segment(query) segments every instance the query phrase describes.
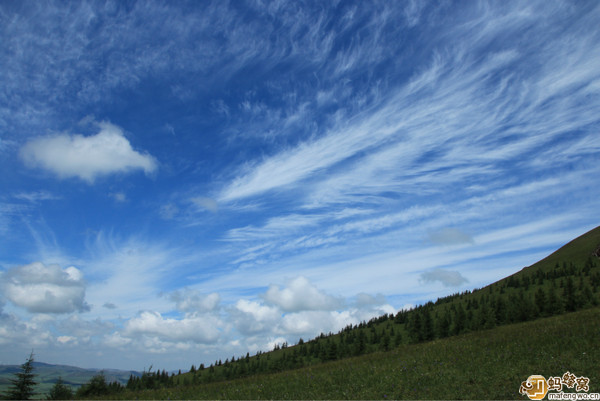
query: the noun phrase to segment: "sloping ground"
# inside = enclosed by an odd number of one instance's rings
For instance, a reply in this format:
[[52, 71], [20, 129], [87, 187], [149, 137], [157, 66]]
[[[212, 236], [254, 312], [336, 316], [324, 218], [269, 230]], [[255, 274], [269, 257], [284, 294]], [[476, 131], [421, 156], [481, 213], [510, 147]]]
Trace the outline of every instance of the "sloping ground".
[[571, 241], [548, 256], [531, 266], [522, 270], [540, 268], [545, 271], [552, 270], [557, 263], [560, 264], [565, 261], [571, 262], [577, 265], [583, 265], [589, 257], [591, 257], [598, 260], [596, 253], [600, 246], [600, 226], [599, 226], [582, 235]]
[[504, 326], [420, 344], [404, 345], [392, 351], [371, 354], [275, 374], [261, 375], [232, 381], [133, 393], [129, 392], [120, 393], [114, 398], [145, 399], [430, 399], [529, 399], [519, 394], [519, 385], [531, 375], [561, 376], [568, 371], [578, 376], [588, 376], [590, 392], [600, 392], [600, 307], [528, 322]]

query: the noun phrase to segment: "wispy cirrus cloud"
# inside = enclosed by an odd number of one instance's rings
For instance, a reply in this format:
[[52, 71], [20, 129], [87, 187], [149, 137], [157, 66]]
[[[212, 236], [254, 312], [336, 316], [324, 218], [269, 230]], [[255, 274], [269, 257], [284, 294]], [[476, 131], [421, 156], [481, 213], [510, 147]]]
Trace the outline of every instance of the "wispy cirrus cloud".
[[[450, 33], [458, 39], [456, 46], [437, 49], [429, 68], [417, 74], [407, 83], [395, 89], [394, 95], [330, 130], [321, 137], [282, 151], [242, 170], [221, 192], [220, 200], [227, 201], [262, 195], [275, 190], [312, 187], [313, 182], [322, 183], [329, 196], [308, 192], [308, 196], [333, 202], [348, 193], [372, 195], [377, 188], [395, 190], [415, 177], [457, 181], [469, 178], [485, 179], [491, 175], [508, 174], [510, 170], [497, 164], [512, 159], [530, 166], [545, 149], [559, 138], [564, 139], [576, 132], [578, 137], [591, 138], [590, 123], [597, 120], [595, 107], [586, 101], [598, 77], [597, 71], [589, 68], [596, 56], [595, 32], [588, 32], [574, 50], [568, 43], [559, 39], [544, 44], [542, 51], [532, 54], [521, 48], [510, 48], [510, 43], [503, 49], [480, 58], [475, 57], [478, 51], [500, 35], [509, 36], [526, 27], [535, 30], [535, 20], [527, 11], [483, 19], [483, 30], [474, 38], [466, 37], [461, 26]], [[543, 69], [537, 74], [512, 68], [516, 63], [562, 65], [557, 69]], [[499, 23], [510, 18], [511, 24], [498, 31]], [[462, 169], [463, 174], [452, 176], [457, 168]], [[574, 63], [579, 58], [584, 58], [586, 62]], [[548, 82], [565, 83], [548, 86]]]
[[[140, 361], [170, 368], [268, 349], [278, 342], [304, 339], [454, 292], [488, 284], [539, 258], [597, 224], [598, 129], [600, 92], [598, 4], [557, 0], [454, 3], [345, 1], [326, 5], [283, 1], [274, 2], [154, 3], [89, 2], [78, 4], [36, 3], [26, 7], [15, 2], [0, 4], [0, 69], [0, 171], [0, 189], [0, 242], [3, 274], [39, 259], [44, 266], [75, 266], [85, 278], [85, 293], [62, 291], [64, 301], [82, 299], [91, 311], [70, 307], [59, 313], [46, 313], [15, 298], [0, 300], [0, 341], [16, 360], [34, 344], [57, 360], [80, 364], [140, 368]], [[22, 165], [26, 159], [34, 169], [67, 179], [42, 181]], [[120, 125], [111, 129], [94, 126], [95, 116]], [[100, 178], [117, 174], [122, 178], [118, 185]], [[151, 181], [136, 173], [161, 171]], [[46, 282], [38, 288], [61, 292]]]

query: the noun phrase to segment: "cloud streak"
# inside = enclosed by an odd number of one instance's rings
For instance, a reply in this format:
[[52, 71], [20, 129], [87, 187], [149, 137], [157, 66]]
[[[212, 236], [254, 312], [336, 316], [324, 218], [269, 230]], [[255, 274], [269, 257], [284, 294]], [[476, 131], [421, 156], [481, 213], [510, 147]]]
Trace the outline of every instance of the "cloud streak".
[[283, 1], [274, 2], [156, 3], [89, 2], [65, 6], [59, 3], [0, 4], [0, 103], [0, 172], [0, 270], [3, 282], [0, 315], [0, 343], [18, 361], [32, 346], [59, 361], [141, 369], [140, 361], [171, 369], [266, 349], [276, 343], [307, 338], [455, 292], [485, 285], [532, 263], [597, 224], [600, 93], [600, 5], [559, 0], [452, 3], [344, 1], [325, 5]]

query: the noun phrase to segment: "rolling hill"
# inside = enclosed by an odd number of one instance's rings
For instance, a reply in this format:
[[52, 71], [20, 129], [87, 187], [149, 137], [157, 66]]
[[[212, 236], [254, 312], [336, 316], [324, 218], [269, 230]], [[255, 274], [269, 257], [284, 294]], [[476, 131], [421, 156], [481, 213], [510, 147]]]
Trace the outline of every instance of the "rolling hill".
[[[44, 397], [59, 377], [63, 379], [64, 383], [75, 389], [86, 383], [94, 376], [102, 372], [105, 376], [107, 381], [111, 382], [115, 381], [125, 385], [131, 375], [141, 376], [141, 373], [134, 371], [126, 371], [111, 369], [86, 369], [65, 365], [57, 365], [38, 362], [33, 363], [37, 384], [36, 389], [39, 398]], [[0, 365], [0, 394], [4, 393], [10, 385], [10, 379], [14, 378], [14, 374], [20, 370], [20, 365]]]

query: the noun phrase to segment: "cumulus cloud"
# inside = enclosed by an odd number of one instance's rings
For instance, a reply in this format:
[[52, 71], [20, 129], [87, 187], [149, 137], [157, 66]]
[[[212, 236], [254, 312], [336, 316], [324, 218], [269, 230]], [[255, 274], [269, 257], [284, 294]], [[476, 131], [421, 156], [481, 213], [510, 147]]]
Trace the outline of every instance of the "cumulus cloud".
[[428, 236], [430, 241], [435, 244], [440, 245], [456, 245], [470, 243], [474, 242], [472, 237], [468, 234], [456, 228], [445, 228], [434, 232], [430, 232]]
[[46, 266], [40, 262], [35, 262], [30, 264], [10, 269], [2, 275], [2, 289], [6, 298], [16, 305], [24, 308], [33, 313], [68, 313], [77, 311], [82, 312], [91, 310], [85, 301], [85, 283], [82, 273], [76, 268], [71, 266], [64, 269], [57, 265]]
[[159, 312], [153, 311], [144, 311], [137, 316], [129, 320], [125, 324], [124, 336], [136, 338], [139, 334], [159, 341], [205, 343], [213, 343], [218, 339], [221, 323], [215, 316], [207, 315], [199, 315], [187, 316], [181, 319], [169, 318], [163, 317]]
[[469, 281], [457, 271], [443, 270], [445, 269], [437, 268], [427, 272], [423, 272], [420, 276], [422, 281], [428, 283], [432, 283], [437, 281], [441, 283], [446, 287], [458, 286]]
[[271, 331], [277, 326], [281, 318], [282, 312], [277, 307], [265, 305], [259, 302], [242, 299], [236, 302], [235, 307], [230, 310], [230, 315], [235, 326], [242, 334], [254, 334], [262, 332]]
[[334, 311], [303, 311], [301, 312], [286, 314], [283, 318], [281, 324], [281, 332], [288, 336], [291, 335], [305, 336], [308, 338], [316, 336], [321, 332], [325, 333], [330, 332], [336, 332], [348, 324], [357, 324], [360, 320], [349, 311], [344, 311], [340, 312]]
[[343, 302], [339, 299], [324, 293], [311, 284], [307, 278], [303, 277], [297, 277], [289, 282], [287, 288], [280, 289], [277, 285], [271, 285], [263, 297], [268, 302], [279, 307], [286, 312], [292, 312], [306, 310], [334, 310], [340, 307]]
[[220, 301], [220, 297], [218, 293], [204, 294], [200, 293], [200, 292], [188, 289], [174, 291], [174, 292], [169, 295], [170, 300], [176, 303], [177, 310], [184, 312], [208, 312], [216, 309]]
[[112, 124], [104, 122], [99, 124], [100, 130], [98, 134], [91, 136], [73, 135], [63, 134], [32, 139], [23, 146], [20, 152], [21, 158], [28, 167], [46, 169], [61, 178], [77, 177], [91, 184], [97, 177], [120, 172], [129, 172], [135, 170], [142, 170], [147, 174], [154, 172], [157, 167], [157, 162], [152, 156], [135, 151], [123, 133], [122, 129]]

